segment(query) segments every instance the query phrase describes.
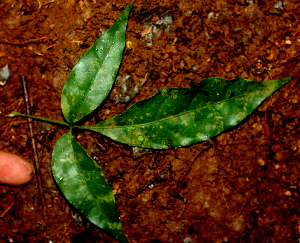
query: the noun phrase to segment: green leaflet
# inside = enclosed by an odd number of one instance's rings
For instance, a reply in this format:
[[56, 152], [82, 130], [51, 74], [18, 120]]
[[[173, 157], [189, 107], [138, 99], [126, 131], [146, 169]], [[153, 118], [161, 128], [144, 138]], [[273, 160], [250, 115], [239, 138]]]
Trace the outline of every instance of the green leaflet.
[[54, 178], [60, 189], [69, 202], [94, 224], [103, 229], [107, 230], [118, 240], [124, 243], [128, 242], [122, 228], [115, 206], [115, 199], [111, 189], [108, 184], [104, 176], [102, 169], [91, 159], [87, 153], [74, 139], [71, 130], [57, 141], [52, 156], [52, 170]]
[[66, 121], [72, 124], [80, 120], [97, 108], [104, 100], [110, 92], [120, 65], [125, 44], [125, 36], [129, 13], [132, 7], [132, 3], [130, 3], [122, 13], [112, 27], [96, 41], [86, 53], [79, 60], [72, 70], [64, 86], [61, 97], [61, 108]]
[[152, 97], [134, 104], [124, 113], [113, 118], [91, 126], [83, 126], [80, 128], [91, 130], [105, 135], [119, 142], [134, 146], [158, 149], [165, 149], [169, 147], [176, 147], [185, 146], [204, 141], [221, 133], [236, 125], [251, 113], [270, 95], [279, 88], [291, 80], [292, 77], [261, 82], [248, 80], [237, 78], [233, 80], [226, 80], [221, 78], [211, 77], [203, 80], [196, 86], [189, 88], [174, 88], [162, 90]]

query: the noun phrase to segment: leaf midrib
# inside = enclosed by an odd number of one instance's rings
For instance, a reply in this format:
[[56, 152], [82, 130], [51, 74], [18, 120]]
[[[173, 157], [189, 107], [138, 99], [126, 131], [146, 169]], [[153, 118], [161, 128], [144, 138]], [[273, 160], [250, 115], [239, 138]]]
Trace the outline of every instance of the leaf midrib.
[[[85, 116], [76, 121], [77, 117], [78, 119], [78, 114], [79, 114], [83, 105], [85, 104], [86, 98], [90, 92], [93, 85], [96, 79], [96, 78], [100, 72], [103, 66], [103, 65], [107, 59], [108, 55], [110, 52], [113, 46], [116, 45], [115, 39], [116, 41], [116, 36], [120, 35], [121, 32], [118, 32], [118, 35], [114, 35], [113, 38], [112, 44], [110, 45], [109, 49], [106, 53], [105, 57], [99, 67], [98, 70], [94, 76], [93, 80], [90, 84], [85, 96], [84, 97], [83, 102], [80, 102], [79, 108], [78, 108], [74, 118], [75, 122], [77, 122], [85, 117]], [[98, 61], [100, 59], [97, 53], [97, 57]], [[116, 21], [114, 24], [117, 23]], [[108, 32], [110, 30], [109, 28]], [[94, 46], [95, 45], [91, 46], [94, 47]], [[96, 46], [95, 49], [97, 49]], [[100, 102], [99, 106], [101, 104]], [[107, 32], [104, 34], [105, 35]], [[102, 93], [101, 94], [103, 97]], [[115, 33], [117, 33], [116, 31]]]
[[[89, 193], [89, 195], [92, 195], [93, 201], [93, 208], [95, 207], [95, 203], [96, 205], [96, 207], [100, 210], [98, 211], [103, 211], [98, 203], [97, 203], [94, 202], [97, 201], [97, 197], [94, 195], [96, 195], [92, 190], [88, 184], [87, 179], [86, 181], [85, 176], [82, 169], [81, 168], [79, 164], [81, 164], [78, 161], [77, 156], [75, 157], [76, 159], [76, 166], [79, 168], [81, 180], [85, 184], [87, 189]], [[75, 151], [74, 145], [71, 142], [72, 146], [72, 149], [74, 154], [76, 154]], [[71, 135], [73, 140], [77, 143], [72, 134]], [[107, 220], [111, 220], [104, 214], [101, 215], [105, 215], [105, 216]]]
[[[133, 124], [128, 124], [121, 126], [116, 125], [112, 127], [110, 126], [103, 126], [103, 127], [95, 125], [89, 126], [83, 126], [87, 128], [90, 127], [96, 127], [99, 129], [114, 129], [132, 127], [137, 127], [150, 125], [161, 122], [165, 120], [171, 119], [190, 113], [195, 112], [195, 113], [203, 109], [214, 106], [221, 103], [228, 102], [228, 101], [242, 97], [248, 96], [250, 94], [248, 93], [249, 94], [245, 94], [238, 96], [237, 96], [220, 101], [212, 104], [213, 105], [208, 105], [201, 107], [197, 109], [189, 110], [175, 115], [166, 117], [161, 119], [145, 123]], [[112, 120], [112, 122], [115, 117], [110, 119]], [[107, 121], [109, 121], [108, 119]], [[105, 122], [104, 120], [103, 122]]]

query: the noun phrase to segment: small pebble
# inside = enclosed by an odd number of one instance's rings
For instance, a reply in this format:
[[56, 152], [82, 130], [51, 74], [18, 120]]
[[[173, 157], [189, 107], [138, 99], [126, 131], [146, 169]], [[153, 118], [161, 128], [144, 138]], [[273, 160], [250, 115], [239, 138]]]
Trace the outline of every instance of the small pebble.
[[265, 161], [261, 158], [258, 159], [258, 164], [261, 166], [265, 166]]
[[8, 79], [10, 74], [8, 66], [9, 65], [5, 65], [0, 71], [0, 85], [4, 86], [6, 84], [7, 80]]
[[285, 192], [286, 197], [287, 196], [291, 196], [292, 195], [291, 190], [290, 192], [289, 190]]

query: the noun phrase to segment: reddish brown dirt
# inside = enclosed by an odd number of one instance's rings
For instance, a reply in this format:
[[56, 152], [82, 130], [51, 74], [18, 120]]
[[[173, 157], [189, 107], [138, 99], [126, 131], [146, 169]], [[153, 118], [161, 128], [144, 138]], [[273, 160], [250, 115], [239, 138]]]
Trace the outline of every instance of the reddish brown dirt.
[[[120, 75], [131, 75], [131, 87], [143, 85], [137, 94], [130, 93], [132, 100], [115, 104], [115, 100], [122, 101], [122, 90], [116, 87], [100, 112], [91, 119], [90, 124], [112, 117], [123, 112], [134, 102], [146, 98], [167, 87], [185, 87], [197, 84], [205, 77], [217, 76], [229, 79], [240, 77], [259, 81], [293, 75], [295, 79], [273, 95], [239, 126], [206, 142], [187, 147], [158, 151], [144, 151], [134, 152], [133, 148], [119, 144], [97, 134], [86, 132], [77, 135], [77, 139], [102, 167], [116, 197], [118, 209], [124, 230], [130, 242], [185, 242], [298, 242], [300, 238], [300, 88], [298, 72], [300, 43], [299, 31], [300, 1], [252, 1], [248, 0], [230, 1], [146, 1], [136, 0], [130, 16], [127, 34], [127, 45], [120, 71]], [[60, 94], [64, 83], [72, 67], [94, 41], [114, 23], [128, 1], [76, 0], [5, 0], [0, 2], [0, 68], [8, 64], [12, 75], [5, 86], [0, 86], [0, 150], [12, 152], [34, 162], [27, 121], [21, 118], [8, 119], [3, 116], [15, 110], [25, 113], [25, 108], [20, 75], [26, 75], [32, 111], [34, 115], [63, 120], [60, 108]], [[46, 206], [43, 213], [35, 176], [30, 184], [20, 187], [0, 186], [0, 242], [116, 242], [101, 230], [91, 224], [73, 209], [64, 198], [52, 178], [50, 165], [52, 149], [65, 130], [61, 127], [40, 122], [34, 122], [34, 127]], [[151, 76], [146, 80], [148, 72]]]

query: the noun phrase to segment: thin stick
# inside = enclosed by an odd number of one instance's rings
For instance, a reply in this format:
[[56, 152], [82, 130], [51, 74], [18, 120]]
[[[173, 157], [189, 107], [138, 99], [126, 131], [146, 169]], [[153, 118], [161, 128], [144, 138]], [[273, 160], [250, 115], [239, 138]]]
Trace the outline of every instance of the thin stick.
[[4, 39], [5, 40], [0, 40], [0, 43], [3, 44], [18, 45], [23, 45], [34, 42], [38, 42], [42, 40], [47, 39], [47, 37], [43, 36], [45, 37], [42, 37], [34, 39], [25, 40], [21, 42], [17, 42], [11, 41]]
[[265, 132], [268, 138], [269, 138], [269, 134], [268, 133], [266, 124], [267, 122], [267, 109], [265, 110], [264, 121], [264, 126]]
[[125, 203], [125, 206], [129, 200], [137, 196], [143, 192], [146, 188], [152, 184], [160, 177], [164, 176], [166, 173], [170, 168], [170, 166], [166, 167], [160, 174], [161, 175], [157, 175], [144, 184], [135, 194], [129, 197]]
[[1, 213], [0, 218], [3, 218], [12, 207], [13, 206], [15, 205], [15, 202], [13, 202]]
[[[34, 154], [34, 166], [35, 174], [37, 179], [38, 187], [38, 191], [41, 202], [42, 208], [42, 212], [45, 213], [45, 200], [44, 196], [42, 183], [40, 173], [40, 168], [38, 160], [37, 152], [34, 135], [33, 130], [32, 119], [30, 118], [28, 118], [28, 124], [30, 133], [31, 141], [32, 146]], [[30, 110], [29, 99], [26, 82], [25, 78], [26, 77], [22, 75], [21, 77], [24, 93], [25, 100], [26, 106], [26, 111], [27, 115], [30, 115]]]
[[190, 171], [196, 159], [200, 156], [201, 156], [202, 152], [207, 151], [211, 146], [210, 142], [208, 145], [203, 144], [204, 147], [201, 148], [200, 152], [198, 152], [198, 153], [193, 159], [191, 163], [181, 179], [176, 183], [177, 186], [184, 181], [185, 178]]

